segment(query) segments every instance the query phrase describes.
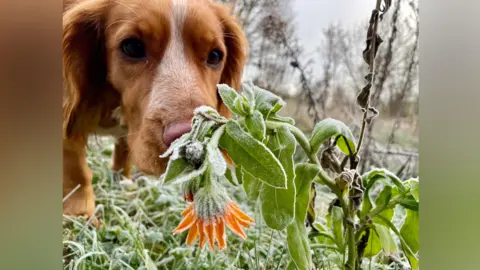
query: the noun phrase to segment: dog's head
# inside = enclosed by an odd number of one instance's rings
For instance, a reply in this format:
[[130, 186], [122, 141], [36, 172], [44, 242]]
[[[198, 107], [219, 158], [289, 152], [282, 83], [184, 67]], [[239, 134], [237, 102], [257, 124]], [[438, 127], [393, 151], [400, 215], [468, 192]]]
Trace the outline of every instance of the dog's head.
[[215, 108], [224, 116], [229, 117], [228, 111], [218, 95], [216, 85], [223, 82], [238, 90], [245, 61], [247, 45], [245, 35], [227, 8], [208, 0], [81, 0], [69, 4], [64, 13], [63, 22], [64, 116], [64, 136], [69, 137], [84, 137], [95, 129], [96, 125], [117, 106], [121, 106], [123, 120], [128, 129], [128, 143], [135, 165], [145, 173], [156, 174], [163, 172], [166, 161], [159, 158], [173, 140], [189, 131], [194, 109], [202, 104]]

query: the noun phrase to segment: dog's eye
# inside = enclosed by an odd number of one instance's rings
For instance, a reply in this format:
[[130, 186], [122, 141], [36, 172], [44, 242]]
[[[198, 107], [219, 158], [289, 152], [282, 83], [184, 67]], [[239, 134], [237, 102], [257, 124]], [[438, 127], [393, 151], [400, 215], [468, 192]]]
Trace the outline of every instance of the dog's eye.
[[212, 50], [209, 54], [206, 62], [208, 66], [214, 67], [218, 66], [221, 62], [223, 58], [223, 54], [220, 50], [216, 49], [214, 50]]
[[139, 58], [144, 58], [146, 55], [145, 48], [143, 44], [140, 40], [134, 38], [130, 38], [123, 41], [122, 42], [120, 46], [121, 49], [124, 54], [129, 57], [138, 59]]

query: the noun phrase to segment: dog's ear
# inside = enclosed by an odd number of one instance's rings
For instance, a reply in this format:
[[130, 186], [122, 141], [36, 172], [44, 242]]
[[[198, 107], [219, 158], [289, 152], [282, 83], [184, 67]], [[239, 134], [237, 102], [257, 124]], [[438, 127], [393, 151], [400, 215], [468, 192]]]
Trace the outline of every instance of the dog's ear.
[[87, 0], [70, 5], [63, 15], [63, 80], [64, 84], [63, 109], [63, 133], [65, 138], [84, 136], [91, 132], [100, 119], [102, 113], [102, 99], [107, 85], [106, 78], [107, 74], [104, 39], [104, 16], [110, 1], [106, 0]]
[[[226, 46], [227, 52], [225, 65], [221, 77], [220, 84], [226, 84], [235, 89], [237, 92], [240, 91], [241, 82], [244, 68], [247, 58], [248, 52], [248, 44], [247, 39], [241, 27], [238, 23], [235, 16], [231, 14], [232, 9], [218, 4], [212, 4], [216, 13], [222, 24], [224, 35], [224, 41]], [[229, 111], [223, 103], [220, 105], [219, 112], [225, 116], [230, 116]]]

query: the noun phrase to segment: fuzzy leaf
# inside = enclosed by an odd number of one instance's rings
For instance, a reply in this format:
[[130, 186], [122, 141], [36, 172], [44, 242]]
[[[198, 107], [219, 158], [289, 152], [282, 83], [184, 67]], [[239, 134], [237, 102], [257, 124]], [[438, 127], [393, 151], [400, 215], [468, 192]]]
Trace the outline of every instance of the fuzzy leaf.
[[390, 254], [396, 253], [397, 249], [397, 248], [393, 238], [388, 227], [378, 224], [374, 224], [375, 230], [377, 234], [378, 235], [383, 249], [385, 253]]
[[229, 180], [231, 184], [235, 186], [239, 185], [243, 183], [243, 173], [242, 175], [241, 171], [239, 175], [237, 172], [242, 170], [239, 168], [234, 168], [233, 166], [227, 165], [227, 169], [225, 175], [225, 177]]
[[295, 219], [287, 228], [287, 237], [288, 249], [292, 259], [299, 270], [310, 270], [312, 266], [312, 260], [310, 247], [306, 229], [304, 224], [306, 216], [308, 205], [310, 198], [310, 194], [309, 190], [312, 182], [319, 172], [319, 166], [311, 164], [298, 164], [295, 169], [295, 185], [296, 191], [295, 214]]
[[227, 168], [227, 164], [222, 154], [218, 148], [218, 144], [220, 138], [224, 132], [225, 128], [223, 125], [222, 127], [218, 128], [213, 134], [210, 140], [207, 144], [207, 159], [214, 174], [218, 176], [223, 176], [225, 173]]
[[385, 186], [376, 199], [375, 204], [376, 205], [374, 209], [371, 211], [381, 211], [381, 209], [385, 209], [389, 203], [392, 197], [392, 187], [388, 186]]
[[263, 183], [257, 179], [249, 173], [245, 171], [243, 171], [243, 186], [246, 193], [248, 199], [251, 200], [256, 200], [258, 197], [263, 186]]
[[207, 144], [207, 156], [208, 162], [209, 162], [212, 169], [212, 172], [218, 176], [223, 176], [225, 173], [227, 168], [227, 164], [222, 154], [219, 149], [212, 144], [208, 143], [210, 144]]
[[342, 208], [337, 206], [333, 206], [331, 214], [329, 214], [329, 223], [330, 223], [329, 227], [333, 229], [333, 235], [335, 239], [336, 244], [339, 248], [342, 253], [345, 249], [344, 245], [343, 232], [343, 212]]
[[295, 120], [293, 118], [289, 117], [283, 117], [276, 114], [270, 114], [268, 120], [272, 121], [277, 122], [287, 123], [291, 125], [295, 125]]
[[296, 139], [284, 125], [282, 128], [278, 129], [275, 135], [270, 136], [268, 144], [269, 149], [272, 151], [281, 163], [287, 175], [287, 189], [277, 189], [264, 185], [261, 192], [262, 210], [263, 217], [267, 225], [271, 228], [277, 230], [282, 230], [288, 226], [293, 221], [295, 213], [295, 186], [294, 177], [295, 177], [293, 156], [296, 148]]
[[[412, 269], [413, 270], [417, 270], [418, 268], [418, 259], [408, 245], [401, 234], [396, 227], [392, 222], [386, 219], [383, 219], [384, 223], [387, 224], [390, 229], [399, 237], [401, 244], [402, 249], [409, 262]], [[380, 215], [379, 218], [383, 218]]]
[[270, 114], [275, 114], [285, 106], [285, 102], [279, 97], [274, 94], [255, 85], [251, 82], [247, 82], [242, 85], [243, 92], [249, 92], [249, 91], [253, 92], [255, 99], [255, 105], [254, 109], [260, 111], [265, 118], [268, 119]]
[[356, 144], [355, 139], [350, 129], [342, 122], [331, 118], [328, 118], [323, 120], [316, 124], [311, 137], [310, 142], [312, 149], [313, 153], [319, 152], [318, 151], [323, 142], [332, 137], [342, 136], [337, 140], [337, 145], [341, 151], [347, 155], [351, 154], [350, 153], [349, 148], [353, 154], [356, 150]]
[[385, 169], [374, 169], [362, 175], [362, 180], [366, 189], [370, 188], [376, 180], [382, 180], [387, 184], [392, 185], [386, 180], [390, 180], [398, 189], [402, 194], [406, 191], [404, 186], [402, 182], [396, 175], [389, 171]]
[[406, 188], [409, 189], [410, 194], [411, 194], [416, 201], [419, 201], [419, 183], [418, 179], [409, 179], [403, 183]]
[[218, 92], [223, 102], [228, 108], [229, 110], [238, 115], [242, 114], [235, 108], [235, 99], [239, 96], [237, 92], [232, 88], [229, 86], [225, 84], [221, 84], [217, 85]]
[[416, 253], [419, 249], [419, 226], [418, 228], [419, 220], [419, 212], [417, 211], [412, 211], [407, 209], [406, 212], [407, 213], [406, 218], [401, 228], [400, 233], [405, 241], [405, 242], [410, 248], [413, 253]]
[[234, 101], [234, 105], [238, 115], [245, 116], [247, 116], [251, 114], [252, 113], [252, 109], [248, 102], [248, 101], [243, 95], [239, 95]]
[[265, 138], [266, 128], [265, 122], [262, 115], [259, 111], [254, 111], [253, 114], [249, 115], [245, 117], [245, 124], [250, 134], [258, 140], [261, 141]]
[[186, 172], [190, 171], [194, 169], [191, 165], [182, 158], [178, 157], [177, 159], [170, 159], [168, 163], [167, 168], [164, 174], [163, 175], [163, 182], [164, 184], [170, 182], [174, 180]]
[[370, 258], [376, 255], [381, 251], [382, 247], [378, 234], [376, 233], [374, 229], [369, 229], [369, 236], [367, 244], [364, 250], [364, 257], [369, 258]]
[[227, 151], [234, 163], [242, 166], [243, 170], [247, 171], [262, 182], [275, 188], [287, 189], [287, 177], [285, 171], [279, 161], [267, 147], [258, 141], [249, 134], [245, 132], [235, 120], [229, 120], [226, 125], [226, 131], [220, 139], [220, 146]]

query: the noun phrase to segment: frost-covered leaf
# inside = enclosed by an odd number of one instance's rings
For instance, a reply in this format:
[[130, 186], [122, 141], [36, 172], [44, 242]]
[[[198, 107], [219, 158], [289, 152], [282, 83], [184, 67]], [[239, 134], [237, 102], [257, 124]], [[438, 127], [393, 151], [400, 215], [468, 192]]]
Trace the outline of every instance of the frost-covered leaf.
[[227, 107], [229, 110], [238, 115], [242, 114], [235, 108], [235, 100], [239, 95], [235, 90], [226, 84], [218, 84], [217, 87], [220, 96], [223, 102]]
[[226, 125], [226, 131], [220, 139], [220, 146], [227, 151], [228, 154], [235, 164], [243, 166], [242, 168], [264, 183], [273, 187], [286, 189], [287, 185], [287, 178], [284, 170], [279, 161], [268, 148], [249, 134], [245, 132], [235, 120], [229, 120]]
[[407, 214], [404, 222], [401, 228], [400, 233], [402, 236], [405, 242], [410, 248], [413, 253], [416, 253], [419, 249], [419, 213], [418, 211], [414, 211], [407, 209], [406, 212]]
[[[401, 244], [402, 249], [409, 262], [411, 267], [413, 270], [417, 270], [418, 268], [418, 259], [415, 255], [414, 253], [408, 245], [401, 234], [396, 227], [392, 222], [386, 219], [383, 219], [383, 222], [399, 237]], [[379, 218], [383, 218], [381, 217], [379, 216]]]
[[281, 98], [270, 92], [255, 85], [251, 82], [247, 82], [242, 85], [242, 91], [246, 92], [250, 91], [254, 93], [255, 99], [255, 105], [254, 109], [260, 111], [267, 120], [270, 114], [274, 114], [281, 110], [285, 106], [285, 102]]
[[174, 177], [169, 178], [169, 181], [165, 181], [166, 177], [163, 181], [163, 183], [172, 182], [176, 184], [191, 180], [205, 173], [206, 170], [208, 166], [208, 162], [204, 162], [201, 166], [201, 167], [195, 170], [186, 170], [182, 172], [184, 173], [179, 174]]
[[219, 139], [223, 135], [225, 127], [223, 126], [215, 131], [207, 144], [207, 158], [213, 173], [218, 176], [223, 176], [225, 173], [227, 168], [227, 164], [223, 156], [218, 147]]
[[374, 224], [374, 229], [378, 236], [380, 240], [383, 249], [385, 253], [389, 254], [393, 254], [397, 252], [397, 248], [391, 233], [388, 227], [378, 224]]
[[372, 212], [381, 211], [386, 208], [390, 201], [392, 197], [392, 187], [390, 186], [384, 186], [383, 190], [380, 193], [376, 199], [375, 203], [375, 207], [372, 211]]
[[258, 140], [261, 141], [264, 139], [266, 131], [266, 127], [265, 122], [262, 115], [259, 111], [254, 111], [253, 114], [249, 115], [245, 117], [245, 124], [250, 134]]
[[270, 121], [278, 122], [287, 123], [291, 125], [295, 125], [295, 120], [293, 118], [289, 117], [283, 117], [276, 114], [270, 114], [269, 118], [267, 119]]
[[[243, 183], [243, 175], [240, 168], [236, 168], [232, 166], [227, 164], [227, 169], [225, 175], [225, 176], [230, 183], [235, 186], [239, 185]], [[237, 173], [237, 171], [240, 171], [240, 173]]]
[[362, 208], [360, 212], [360, 217], [365, 217], [373, 207], [370, 196], [370, 191], [376, 182], [380, 181], [380, 182], [386, 186], [395, 187], [391, 189], [391, 196], [399, 194], [399, 190], [405, 192], [405, 188], [399, 178], [392, 173], [387, 170], [383, 169], [374, 169], [369, 172], [365, 173], [362, 177], [363, 184], [365, 187], [365, 191], [362, 204]]
[[234, 100], [234, 105], [237, 114], [243, 116], [247, 116], [251, 114], [253, 109], [252, 108], [249, 104], [248, 101], [244, 96], [240, 95]]
[[192, 166], [182, 158], [178, 157], [177, 159], [170, 159], [168, 163], [167, 168], [162, 178], [163, 183], [168, 183], [174, 180], [183, 174], [194, 169], [194, 167]]
[[216, 110], [208, 106], [200, 106], [194, 110], [194, 115], [198, 115], [208, 120], [210, 120], [219, 123], [223, 123], [227, 121], [227, 119], [219, 114]]
[[342, 253], [343, 251], [344, 253], [345, 246], [344, 248], [343, 229], [343, 218], [344, 216], [342, 208], [337, 206], [333, 206], [332, 209], [331, 214], [328, 215], [329, 225], [330, 228], [332, 228], [333, 234], [336, 244]]
[[406, 188], [407, 189], [408, 189], [410, 194], [413, 196], [416, 201], [419, 201], [419, 183], [418, 179], [414, 178], [416, 179], [411, 179], [407, 180], [403, 183]]
[[285, 126], [282, 126], [275, 134], [270, 136], [267, 147], [269, 147], [281, 163], [287, 175], [287, 189], [276, 189], [265, 185], [261, 191], [262, 213], [264, 220], [269, 227], [276, 230], [282, 230], [286, 227], [293, 221], [295, 213], [295, 186], [294, 177], [295, 177], [293, 156], [296, 148], [296, 143], [295, 138]]
[[211, 144], [207, 144], [207, 154], [208, 162], [209, 162], [212, 169], [212, 172], [218, 176], [223, 176], [225, 173], [227, 168], [227, 164], [223, 156], [218, 148], [219, 147], [215, 147]]
[[[377, 233], [376, 233], [374, 229], [369, 229], [369, 236], [367, 244], [364, 250], [364, 257], [369, 258], [370, 258], [376, 255], [381, 251], [382, 247], [380, 240]], [[365, 234], [366, 232], [362, 233]]]
[[341, 151], [347, 155], [351, 153], [355, 153], [356, 149], [356, 144], [355, 139], [350, 129], [342, 122], [332, 118], [328, 118], [321, 121], [315, 125], [310, 142], [312, 148], [312, 152], [315, 153], [319, 150], [320, 147], [328, 138], [340, 136], [337, 141], [337, 145]]
[[398, 188], [401, 193], [405, 193], [405, 188], [402, 182], [395, 174], [391, 172], [386, 169], [374, 169], [362, 175], [362, 180], [364, 185], [366, 189], [368, 189], [373, 185], [375, 181], [380, 180], [386, 184], [391, 185], [392, 182]]
[[318, 173], [320, 169], [319, 166], [311, 164], [298, 164], [295, 169], [295, 183], [296, 191], [295, 214], [295, 219], [287, 228], [287, 237], [288, 249], [292, 259], [295, 263], [297, 269], [304, 270], [309, 270], [312, 266], [312, 256], [306, 229], [304, 224], [310, 197], [310, 189], [311, 183]]
[[248, 199], [253, 201], [257, 199], [260, 193], [260, 191], [263, 187], [264, 186], [262, 182], [261, 181], [257, 179], [249, 173], [245, 171], [243, 171], [243, 186], [246, 193]]

